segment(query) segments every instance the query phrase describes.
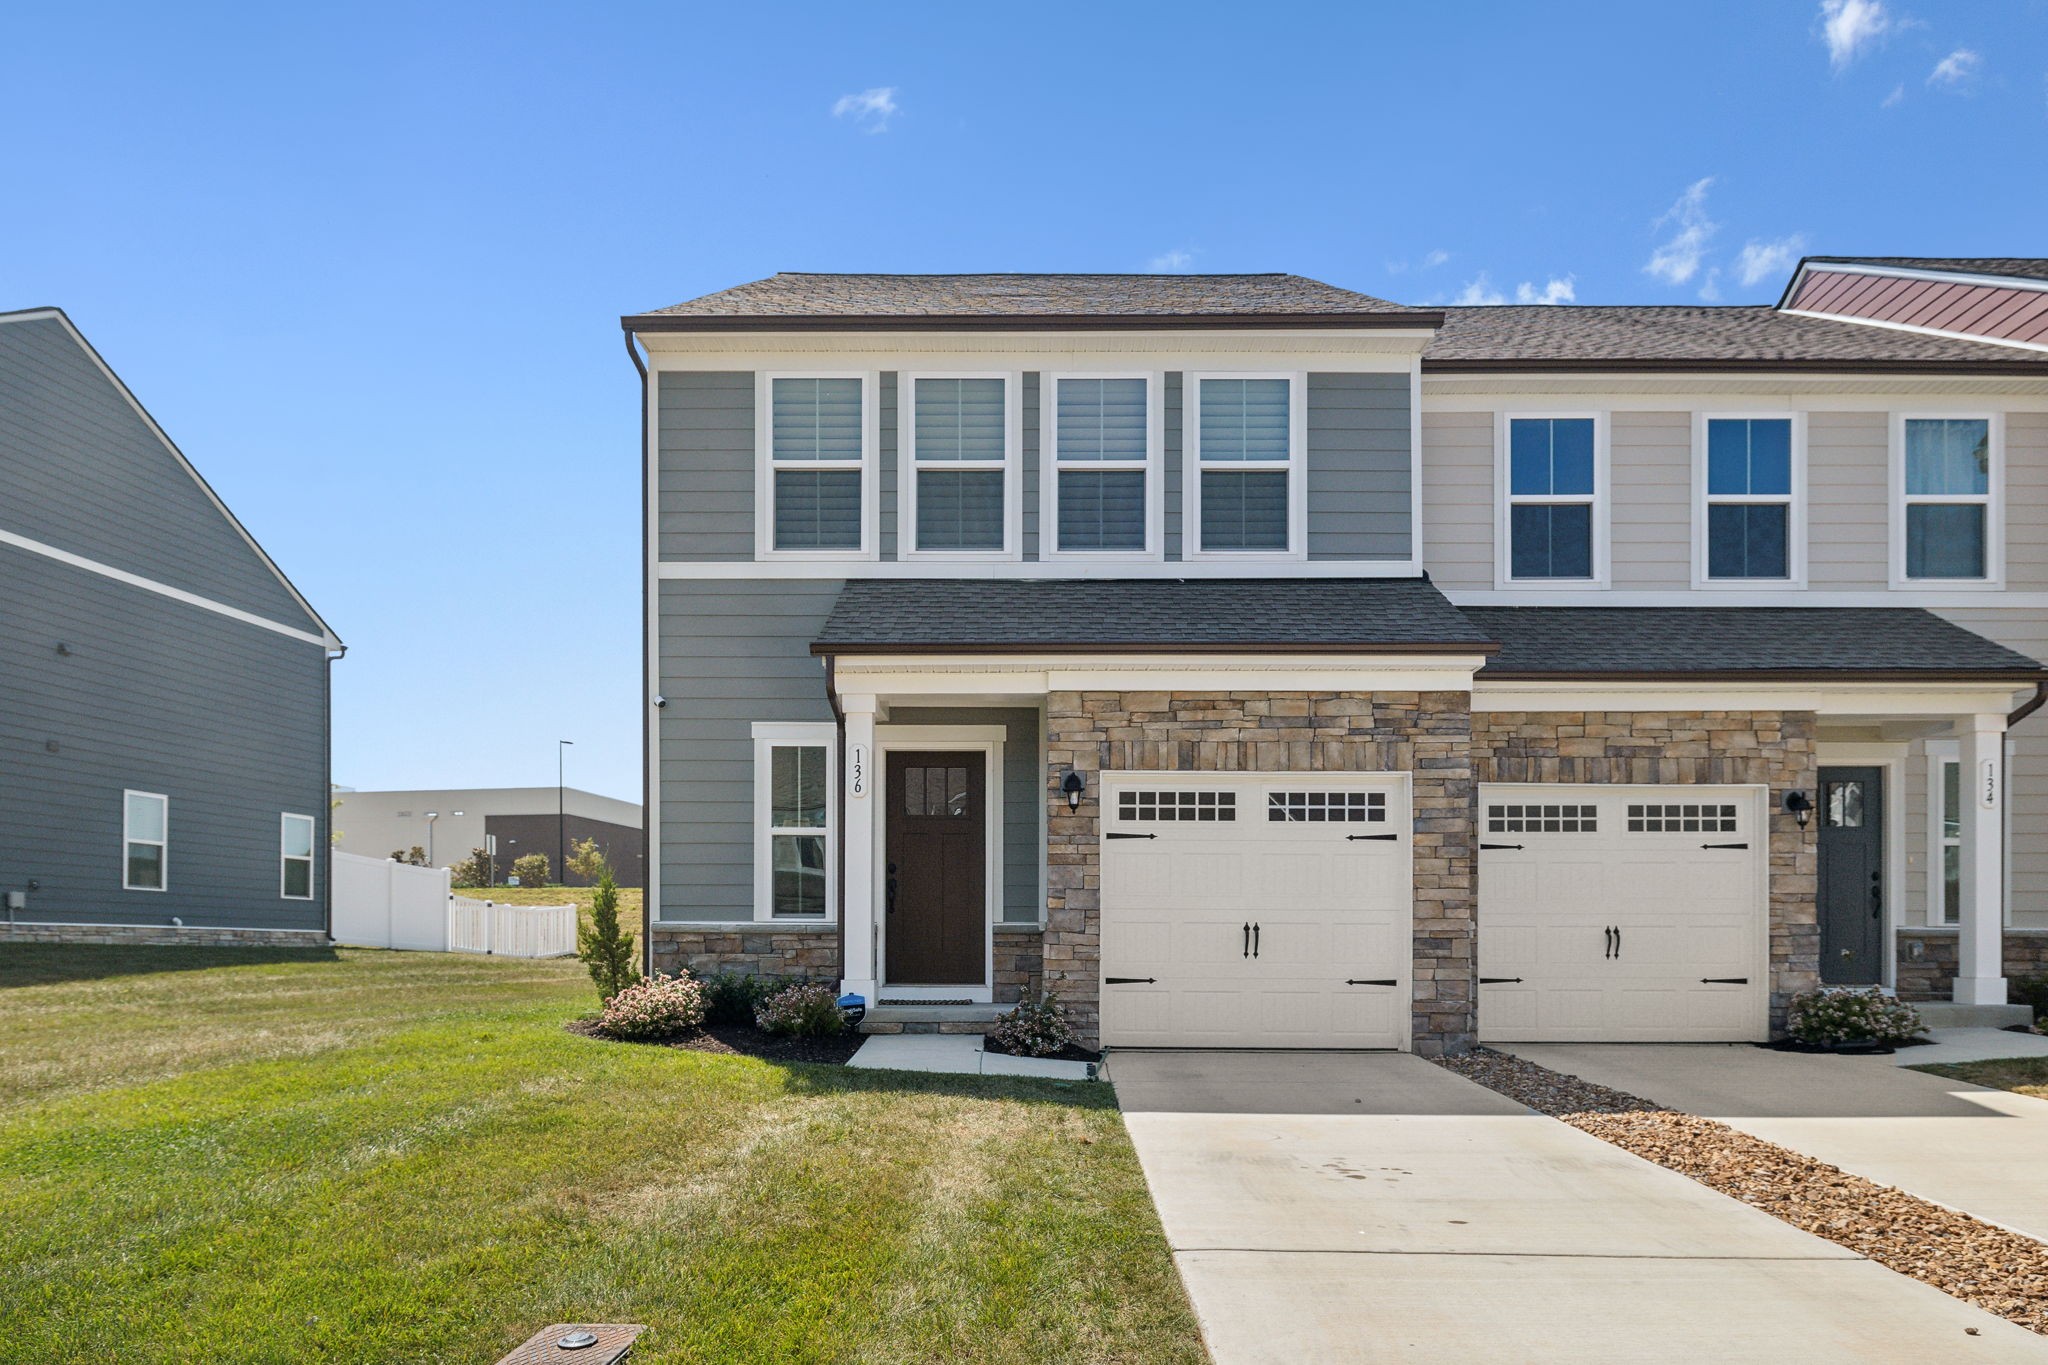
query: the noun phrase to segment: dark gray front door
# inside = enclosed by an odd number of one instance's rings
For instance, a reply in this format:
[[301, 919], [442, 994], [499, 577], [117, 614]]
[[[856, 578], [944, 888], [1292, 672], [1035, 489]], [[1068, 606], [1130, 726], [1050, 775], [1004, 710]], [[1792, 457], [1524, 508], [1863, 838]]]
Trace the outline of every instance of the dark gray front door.
[[1820, 770], [1817, 818], [1819, 822], [1819, 899], [1821, 942], [1820, 972], [1823, 983], [1843, 985], [1877, 985], [1882, 973], [1883, 891], [1883, 769], [1875, 767], [1825, 767]]

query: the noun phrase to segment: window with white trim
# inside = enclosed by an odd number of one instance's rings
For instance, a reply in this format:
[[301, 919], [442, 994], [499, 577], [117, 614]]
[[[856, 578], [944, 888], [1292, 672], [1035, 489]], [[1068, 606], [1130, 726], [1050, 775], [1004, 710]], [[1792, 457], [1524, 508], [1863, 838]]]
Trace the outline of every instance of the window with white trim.
[[755, 726], [756, 918], [762, 920], [828, 920], [836, 887], [834, 805], [836, 731], [831, 724], [764, 724]]
[[858, 375], [769, 376], [766, 406], [769, 509], [767, 527], [771, 548], [777, 552], [858, 553], [865, 549], [863, 492], [866, 476], [865, 381]]
[[1144, 554], [1150, 551], [1153, 381], [1145, 376], [1107, 375], [1103, 376], [1048, 376], [1053, 482], [1050, 498], [1053, 514], [1052, 549], [1063, 554]]
[[1199, 554], [1263, 553], [1284, 555], [1296, 552], [1297, 501], [1304, 495], [1296, 486], [1301, 453], [1301, 386], [1298, 376], [1190, 375], [1187, 380], [1191, 459], [1188, 480], [1192, 503], [1186, 526], [1190, 551]]
[[1004, 553], [1009, 547], [1007, 504], [1011, 458], [1008, 379], [1002, 376], [915, 376], [909, 377], [908, 438], [911, 470], [907, 519], [912, 533], [911, 548], [918, 553]]
[[1903, 417], [1901, 424], [1901, 569], [1904, 580], [1984, 581], [1993, 577], [1994, 491], [1997, 481], [1995, 440], [1990, 419], [1982, 417]]
[[132, 890], [164, 891], [167, 885], [168, 802], [165, 795], [130, 790], [124, 792], [124, 842], [123, 887]]
[[1599, 499], [1596, 419], [1590, 416], [1547, 416], [1508, 418], [1507, 446], [1506, 577], [1514, 581], [1595, 580], [1600, 576], [1596, 546]]
[[316, 823], [314, 817], [284, 812], [281, 817], [280, 874], [280, 894], [283, 899], [314, 899], [314, 852], [316, 836]]
[[1797, 576], [1795, 543], [1797, 535], [1795, 431], [1791, 417], [1706, 417], [1703, 484], [1702, 562], [1706, 581], [1789, 582]]

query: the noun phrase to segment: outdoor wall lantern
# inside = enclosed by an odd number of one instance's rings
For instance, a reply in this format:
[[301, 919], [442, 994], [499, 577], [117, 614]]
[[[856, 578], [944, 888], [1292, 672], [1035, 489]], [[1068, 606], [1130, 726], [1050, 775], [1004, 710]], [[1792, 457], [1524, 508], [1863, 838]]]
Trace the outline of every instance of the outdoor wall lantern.
[[1078, 770], [1070, 769], [1062, 782], [1061, 789], [1067, 798], [1070, 811], [1077, 811], [1084, 795], [1086, 784], [1084, 775]]
[[1793, 815], [1799, 827], [1803, 829], [1809, 824], [1814, 808], [1813, 803], [1806, 793], [1800, 790], [1791, 790], [1786, 793], [1783, 800], [1783, 809]]

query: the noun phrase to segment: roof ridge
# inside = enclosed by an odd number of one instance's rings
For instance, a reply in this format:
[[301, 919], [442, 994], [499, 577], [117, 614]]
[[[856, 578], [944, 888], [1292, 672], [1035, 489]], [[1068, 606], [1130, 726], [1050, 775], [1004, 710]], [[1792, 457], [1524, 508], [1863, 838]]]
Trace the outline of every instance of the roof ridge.
[[[1250, 272], [1136, 271], [975, 271], [953, 272], [825, 271], [777, 271], [774, 276], [905, 279], [1015, 278], [1032, 279], [1063, 278], [1161, 279], [1168, 278], [1288, 278], [1313, 279], [1290, 272], [1274, 271]], [[1313, 282], [1340, 289], [1345, 287], [1317, 280]]]

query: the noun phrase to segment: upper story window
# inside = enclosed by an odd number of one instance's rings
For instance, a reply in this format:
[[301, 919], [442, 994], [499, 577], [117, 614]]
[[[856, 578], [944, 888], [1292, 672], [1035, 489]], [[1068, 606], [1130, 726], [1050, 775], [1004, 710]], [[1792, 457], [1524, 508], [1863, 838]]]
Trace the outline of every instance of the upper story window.
[[1191, 428], [1187, 519], [1190, 555], [1250, 553], [1296, 555], [1302, 550], [1303, 496], [1299, 483], [1303, 415], [1298, 376], [1189, 376]]
[[863, 553], [867, 548], [865, 504], [868, 479], [868, 381], [860, 375], [768, 376], [765, 419], [767, 452], [765, 542], [774, 552], [839, 556]]
[[164, 891], [167, 884], [168, 798], [163, 795], [130, 790], [124, 793], [124, 851], [123, 884], [125, 889]]
[[1704, 579], [1709, 582], [1790, 583], [1799, 576], [1798, 458], [1794, 423], [1790, 416], [1749, 417], [1705, 417], [1704, 422], [1702, 539]]
[[1996, 492], [2000, 479], [1996, 433], [1992, 420], [1982, 417], [1907, 417], [1899, 421], [1900, 495], [1895, 525], [1901, 551], [1894, 559], [1904, 581], [1937, 580], [1989, 582], [1995, 578]]
[[1003, 376], [917, 376], [911, 376], [907, 443], [912, 461], [905, 523], [914, 529], [909, 550], [919, 553], [1003, 553], [1011, 549], [1009, 508], [1012, 459], [1009, 379]]
[[1047, 501], [1054, 512], [1049, 545], [1058, 554], [1146, 554], [1154, 551], [1152, 515], [1157, 396], [1151, 376], [1053, 376], [1047, 376], [1052, 488]]
[[1513, 581], [1599, 580], [1602, 576], [1602, 489], [1596, 418], [1590, 415], [1511, 417], [1507, 421], [1506, 480], [1507, 484], [1505, 578]]

